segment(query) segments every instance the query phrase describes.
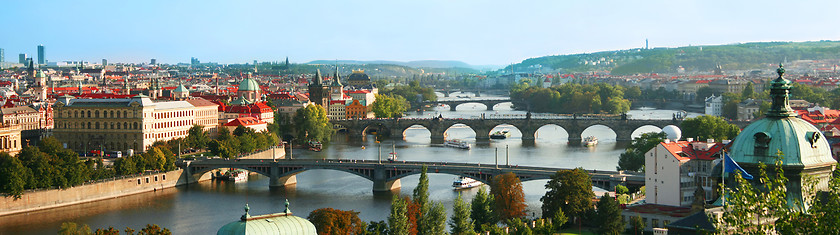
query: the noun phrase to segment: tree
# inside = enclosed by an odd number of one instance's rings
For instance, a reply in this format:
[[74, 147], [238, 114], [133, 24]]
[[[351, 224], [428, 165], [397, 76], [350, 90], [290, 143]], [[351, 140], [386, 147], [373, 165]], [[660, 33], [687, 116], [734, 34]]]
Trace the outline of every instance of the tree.
[[412, 202], [417, 204], [419, 208], [415, 215], [418, 230], [420, 235], [427, 234], [425, 229], [424, 231], [422, 228], [428, 227], [422, 224], [429, 222], [427, 219], [431, 219], [426, 216], [429, 212], [428, 191], [428, 185], [429, 185], [427, 173], [427, 166], [423, 165], [421, 168], [421, 173], [417, 187], [413, 191], [412, 198]]
[[[745, 179], [739, 174], [729, 174], [734, 177], [735, 188], [731, 189], [721, 185], [726, 196], [723, 213], [717, 227], [721, 229], [723, 234], [735, 233], [752, 234], [765, 234], [774, 233], [775, 223], [755, 222], [777, 218], [784, 221], [790, 218], [793, 211], [788, 205], [786, 185], [788, 180], [784, 175], [780, 156], [776, 161], [774, 174], [772, 178], [767, 173], [765, 164], [759, 164], [759, 177], [755, 184]], [[788, 229], [794, 229], [794, 226], [781, 225]]]
[[504, 220], [515, 218], [520, 218], [525, 216], [525, 212], [524, 193], [521, 182], [517, 176], [511, 172], [510, 172], [494, 176], [491, 188], [491, 194], [493, 194], [495, 200], [494, 203], [496, 207], [495, 212], [499, 219]]
[[629, 192], [628, 188], [626, 186], [618, 184], [615, 188], [615, 192], [617, 195], [620, 194], [625, 194]]
[[58, 233], [58, 234], [63, 235], [88, 235], [92, 234], [91, 231], [90, 227], [86, 224], [80, 227], [75, 223], [71, 222], [63, 222]]
[[107, 228], [109, 229], [101, 229], [103, 228], [98, 229], [93, 233], [96, 235], [120, 235], [120, 231], [112, 227]]
[[203, 149], [207, 148], [207, 146], [209, 139], [207, 132], [203, 131], [204, 127], [195, 123], [188, 131], [187, 142], [190, 147], [198, 149]]
[[558, 233], [561, 231], [562, 227], [568, 220], [568, 218], [563, 211], [564, 210], [555, 210], [554, 214], [551, 217], [552, 227], [552, 231]]
[[293, 117], [293, 121], [295, 126], [298, 142], [303, 143], [310, 140], [324, 142], [329, 142], [334, 130], [332, 128], [327, 117], [326, 111], [322, 106], [315, 104], [306, 107], [298, 109]]
[[615, 198], [611, 197], [608, 192], [605, 192], [603, 196], [600, 199], [597, 204], [597, 214], [600, 225], [598, 229], [600, 234], [619, 234], [623, 231], [625, 227], [624, 222], [621, 215], [621, 210]]
[[433, 235], [441, 235], [448, 234], [446, 231], [446, 214], [445, 209], [442, 203], [438, 202], [429, 202], [427, 206], [429, 207], [428, 212], [423, 216], [422, 223], [418, 225], [420, 228], [418, 234]]
[[663, 131], [658, 133], [652, 132], [648, 133], [644, 133], [639, 137], [635, 138], [630, 145], [626, 148], [625, 152], [620, 155], [617, 170], [621, 170], [638, 171], [643, 170], [644, 162], [644, 154], [668, 137]]
[[405, 201], [398, 196], [399, 195], [394, 195], [392, 200], [390, 212], [389, 217], [388, 215], [389, 234], [394, 235], [404, 235], [409, 234], [409, 225], [407, 215], [408, 210]]
[[543, 203], [542, 208], [542, 213], [545, 218], [555, 215], [558, 210], [562, 210], [565, 215], [579, 221], [585, 211], [592, 207], [592, 203], [591, 199], [594, 197], [591, 180], [589, 174], [581, 168], [577, 168], [572, 170], [564, 170], [558, 171], [552, 176], [550, 181], [544, 186], [549, 191], [539, 200]]
[[139, 231], [137, 235], [171, 235], [171, 232], [166, 228], [162, 228], [156, 224], [147, 224], [147, 226]]
[[307, 219], [314, 224], [319, 234], [361, 234], [366, 228], [358, 216], [359, 213], [354, 211], [346, 211], [329, 208], [322, 208], [313, 211], [308, 215]]
[[702, 141], [707, 139], [724, 140], [731, 140], [740, 133], [740, 129], [738, 126], [729, 123], [720, 117], [706, 115], [685, 119], [680, 125], [684, 137], [695, 137], [697, 140]]
[[643, 233], [645, 228], [645, 224], [642, 218], [638, 215], [636, 216], [632, 216], [630, 219], [630, 224], [634, 234], [641, 234]]
[[365, 232], [362, 234], [369, 235], [385, 235], [389, 234], [388, 228], [388, 224], [384, 221], [371, 221], [368, 225]]
[[708, 86], [704, 86], [697, 89], [696, 94], [695, 101], [698, 103], [704, 103], [706, 98], [716, 94], [719, 96], [723, 93], [714, 89]]
[[396, 95], [391, 96], [383, 94], [377, 94], [375, 97], [375, 101], [371, 105], [371, 109], [374, 113], [377, 118], [384, 118], [401, 117], [403, 112], [405, 112], [410, 106], [409, 102], [402, 96]]
[[26, 178], [28, 178], [28, 172], [19, 159], [11, 156], [5, 152], [0, 152], [0, 193], [11, 196], [15, 199], [20, 199], [26, 184]]
[[452, 216], [449, 224], [451, 229], [450, 233], [454, 235], [470, 235], [475, 234], [473, 222], [470, 216], [470, 204], [464, 201], [463, 201], [461, 193], [458, 193], [458, 195], [454, 202]]
[[755, 91], [755, 90], [754, 86], [752, 82], [748, 82], [741, 94], [741, 98], [744, 99], [755, 99], [757, 95]]
[[476, 195], [473, 199], [471, 203], [471, 210], [470, 217], [476, 225], [476, 230], [480, 229], [484, 225], [490, 225], [495, 224], [498, 220], [495, 214], [494, 207], [495, 209], [495, 200], [492, 194], [488, 194], [484, 187], [479, 189]]

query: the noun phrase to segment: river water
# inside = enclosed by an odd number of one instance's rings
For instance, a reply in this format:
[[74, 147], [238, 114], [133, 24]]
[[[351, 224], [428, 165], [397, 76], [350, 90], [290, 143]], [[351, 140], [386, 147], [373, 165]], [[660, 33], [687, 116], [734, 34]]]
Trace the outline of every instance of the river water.
[[[176, 234], [213, 234], [224, 224], [235, 221], [244, 213], [243, 208], [246, 203], [251, 207], [250, 215], [282, 212], [285, 198], [290, 201], [290, 209], [296, 216], [305, 217], [313, 210], [326, 207], [360, 212], [359, 217], [365, 221], [386, 220], [392, 195], [410, 196], [419, 179], [419, 174], [401, 179], [402, 189], [388, 193], [372, 193], [372, 182], [350, 173], [328, 170], [310, 170], [297, 175], [297, 186], [290, 188], [269, 189], [267, 177], [252, 174], [248, 181], [237, 183], [208, 181], [191, 185], [96, 202], [53, 209], [0, 217], [0, 234], [56, 234], [62, 222], [88, 224], [92, 229], [112, 226], [121, 230], [128, 226], [138, 230], [148, 224], [156, 224], [170, 229]], [[373, 136], [362, 137], [337, 134], [323, 152], [294, 149], [293, 158], [325, 159], [365, 159], [374, 160], [395, 150], [400, 160], [413, 161], [466, 162], [472, 163], [495, 164], [498, 155], [499, 164], [563, 167], [582, 167], [586, 169], [615, 170], [619, 155], [628, 143], [615, 141], [615, 133], [603, 126], [594, 126], [585, 130], [581, 136], [596, 136], [600, 141], [596, 147], [586, 147], [567, 144], [568, 134], [558, 126], [544, 126], [537, 131], [537, 138], [533, 143], [523, 144], [520, 131], [511, 126], [499, 126], [494, 130], [509, 130], [513, 135], [507, 139], [476, 142], [474, 132], [466, 126], [453, 126], [447, 132], [448, 137], [462, 139], [474, 144], [471, 150], [449, 148], [431, 142], [429, 131], [422, 127], [410, 128], [402, 140], [386, 140], [379, 144], [375, 143]], [[447, 107], [437, 107], [432, 111], [410, 113], [409, 117], [429, 117], [441, 115], [447, 118], [466, 118], [498, 114], [524, 114], [524, 112], [511, 110], [510, 103], [496, 105], [495, 111], [486, 111], [486, 106], [479, 104], [462, 104], [453, 112]], [[431, 200], [442, 202], [449, 213], [454, 200], [459, 192], [469, 201], [478, 189], [453, 191], [450, 185], [455, 178], [451, 175], [431, 173], [429, 191]], [[539, 217], [540, 205], [539, 199], [545, 192], [546, 179], [523, 182], [529, 214]], [[647, 109], [629, 111], [630, 118], [645, 119], [670, 119], [675, 111]], [[634, 136], [651, 131], [660, 131], [655, 127], [643, 127], [635, 132]], [[506, 98], [482, 94], [484, 98]], [[700, 115], [689, 112], [689, 117]]]

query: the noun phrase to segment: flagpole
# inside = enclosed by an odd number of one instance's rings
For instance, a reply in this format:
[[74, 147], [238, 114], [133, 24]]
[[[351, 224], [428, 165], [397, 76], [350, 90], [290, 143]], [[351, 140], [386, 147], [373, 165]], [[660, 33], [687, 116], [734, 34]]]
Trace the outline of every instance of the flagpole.
[[721, 176], [721, 182], [722, 186], [721, 191], [722, 206], [725, 206], [726, 199], [725, 198], [725, 175], [726, 157], [727, 157], [725, 149], [723, 149], [722, 169], [720, 170], [722, 171]]

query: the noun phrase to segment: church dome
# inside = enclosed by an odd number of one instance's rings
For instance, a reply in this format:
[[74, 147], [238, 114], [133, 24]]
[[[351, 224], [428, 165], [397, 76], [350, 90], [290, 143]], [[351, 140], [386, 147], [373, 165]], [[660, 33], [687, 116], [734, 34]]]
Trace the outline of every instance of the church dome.
[[295, 216], [288, 210], [288, 201], [286, 201], [287, 208], [285, 212], [265, 215], [251, 216], [248, 214], [249, 208], [246, 204], [245, 211], [247, 212], [237, 221], [226, 224], [217, 231], [217, 235], [246, 235], [269, 234], [309, 235], [317, 235], [315, 226], [310, 222], [303, 218]]
[[790, 107], [788, 101], [788, 95], [791, 82], [783, 78], [784, 69], [780, 66], [778, 70], [779, 77], [771, 82], [771, 90], [772, 104], [765, 118], [754, 122], [745, 128], [735, 139], [731, 148], [731, 158], [738, 163], [754, 164], [763, 163], [769, 165], [774, 164], [777, 153], [781, 151], [783, 165], [799, 168], [803, 167], [807, 168], [834, 164], [837, 162], [833, 158], [829, 143], [817, 127], [797, 117], [795, 113]]
[[254, 79], [248, 78], [240, 82], [238, 90], [241, 91], [259, 91], [259, 85]]
[[368, 75], [363, 72], [365, 71], [361, 70], [355, 70], [348, 78], [349, 81], [370, 81], [370, 79]]

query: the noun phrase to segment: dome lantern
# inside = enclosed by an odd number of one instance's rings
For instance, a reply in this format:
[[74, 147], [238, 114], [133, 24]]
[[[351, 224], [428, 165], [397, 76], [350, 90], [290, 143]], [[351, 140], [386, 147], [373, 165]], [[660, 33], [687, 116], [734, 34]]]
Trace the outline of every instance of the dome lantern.
[[772, 103], [770, 108], [767, 112], [767, 117], [777, 118], [792, 117], [797, 115], [790, 106], [789, 103], [789, 94], [791, 87], [791, 82], [783, 77], [785, 70], [782, 64], [779, 64], [779, 68], [776, 70], [778, 75], [776, 79], [771, 82], [771, 88], [770, 95], [772, 99]]

